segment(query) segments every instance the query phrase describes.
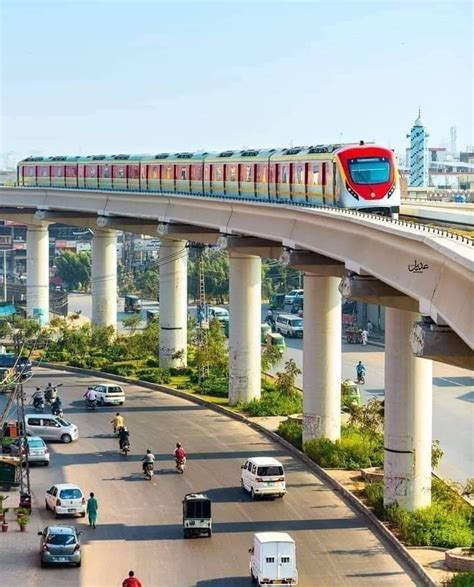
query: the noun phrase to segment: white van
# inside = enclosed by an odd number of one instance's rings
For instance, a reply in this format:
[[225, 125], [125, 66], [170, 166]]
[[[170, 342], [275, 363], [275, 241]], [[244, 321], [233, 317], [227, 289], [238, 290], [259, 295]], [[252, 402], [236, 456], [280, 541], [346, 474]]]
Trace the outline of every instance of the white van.
[[277, 532], [262, 532], [254, 535], [253, 546], [250, 550], [250, 573], [253, 582], [257, 582], [259, 586], [263, 585], [282, 586], [297, 585], [298, 581], [298, 575], [296, 567], [296, 550], [295, 543], [289, 534]]
[[289, 314], [279, 314], [275, 321], [275, 328], [277, 333], [280, 333], [285, 336], [294, 337], [303, 337], [303, 320], [301, 317]]
[[125, 394], [123, 388], [119, 385], [112, 383], [103, 382], [105, 383], [97, 383], [92, 386], [89, 386], [88, 390], [92, 388], [96, 391], [96, 396], [97, 404], [101, 406], [110, 405], [122, 405], [125, 401]]
[[229, 312], [227, 309], [218, 307], [209, 307], [208, 310], [209, 320], [213, 319], [217, 319], [220, 322], [228, 322], [229, 320]]
[[241, 486], [243, 490], [250, 492], [252, 498], [265, 495], [283, 497], [286, 492], [286, 485], [283, 465], [278, 461], [271, 457], [250, 457], [241, 467]]

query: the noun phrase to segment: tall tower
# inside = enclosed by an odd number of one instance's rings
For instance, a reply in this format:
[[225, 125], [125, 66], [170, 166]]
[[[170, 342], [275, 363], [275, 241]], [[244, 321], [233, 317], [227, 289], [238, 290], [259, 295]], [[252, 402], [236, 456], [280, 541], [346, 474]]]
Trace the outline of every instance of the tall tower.
[[427, 138], [429, 136], [421, 122], [421, 111], [419, 110], [418, 116], [414, 123], [410, 133], [406, 135], [410, 140], [410, 186], [415, 187], [422, 187], [428, 185], [428, 159]]
[[453, 155], [457, 154], [457, 127], [455, 126], [451, 126], [450, 129], [450, 146], [451, 154]]

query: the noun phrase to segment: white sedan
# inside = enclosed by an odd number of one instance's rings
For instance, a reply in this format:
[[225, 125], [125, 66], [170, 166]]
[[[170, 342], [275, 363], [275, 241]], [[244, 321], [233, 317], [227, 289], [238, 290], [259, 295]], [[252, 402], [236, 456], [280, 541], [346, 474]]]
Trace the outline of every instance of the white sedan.
[[80, 514], [81, 517], [85, 517], [86, 511], [86, 501], [83, 492], [77, 485], [71, 484], [57, 484], [48, 489], [45, 495], [45, 503], [46, 509], [54, 512], [56, 517], [60, 515], [67, 515]]

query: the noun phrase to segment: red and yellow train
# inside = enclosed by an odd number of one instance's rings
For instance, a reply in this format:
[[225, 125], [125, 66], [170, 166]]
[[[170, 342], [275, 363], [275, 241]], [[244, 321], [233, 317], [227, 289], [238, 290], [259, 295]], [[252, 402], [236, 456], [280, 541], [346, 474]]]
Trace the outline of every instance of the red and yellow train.
[[259, 150], [255, 149], [237, 150], [210, 153], [199, 152], [161, 153], [154, 155], [117, 155], [30, 157], [18, 162], [18, 185], [32, 187], [121, 190], [236, 199], [311, 206], [331, 206], [395, 216], [399, 212], [400, 200], [399, 180], [395, 156], [391, 149], [371, 144], [364, 144], [361, 140], [360, 144], [328, 145]]

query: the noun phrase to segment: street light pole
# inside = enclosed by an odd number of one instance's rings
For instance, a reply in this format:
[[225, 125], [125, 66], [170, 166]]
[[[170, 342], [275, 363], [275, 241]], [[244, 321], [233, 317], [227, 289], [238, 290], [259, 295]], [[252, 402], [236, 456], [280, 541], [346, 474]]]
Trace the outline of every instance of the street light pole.
[[7, 301], [7, 280], [6, 259], [6, 250], [3, 250], [3, 299], [6, 304]]

